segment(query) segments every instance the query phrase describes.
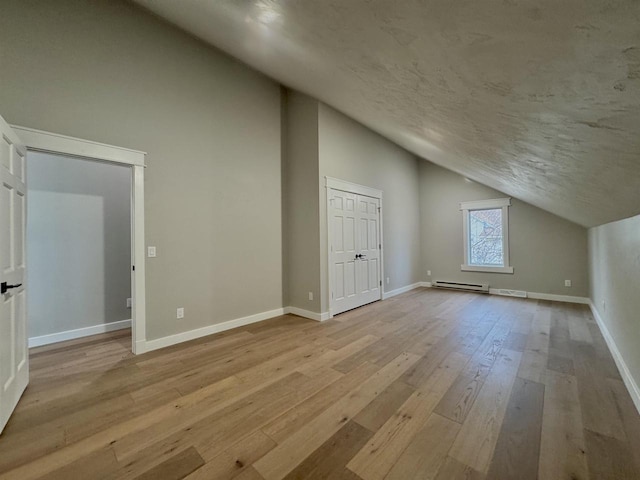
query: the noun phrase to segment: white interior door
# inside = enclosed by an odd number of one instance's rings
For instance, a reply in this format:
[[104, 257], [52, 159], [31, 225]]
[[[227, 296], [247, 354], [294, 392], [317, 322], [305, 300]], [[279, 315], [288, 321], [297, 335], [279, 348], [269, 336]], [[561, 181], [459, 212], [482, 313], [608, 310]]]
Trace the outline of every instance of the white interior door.
[[329, 219], [331, 223], [330, 262], [332, 279], [331, 306], [332, 314], [337, 314], [381, 299], [380, 226], [379, 199], [334, 189], [329, 192]]
[[359, 240], [357, 244], [359, 251], [359, 258], [357, 264], [358, 279], [356, 283], [357, 287], [357, 293], [361, 301], [361, 305], [381, 299], [380, 256], [379, 219], [379, 199], [358, 195], [357, 199], [358, 221], [359, 225], [358, 230]]
[[2, 185], [0, 200], [0, 281], [1, 285], [0, 302], [0, 433], [4, 428], [9, 418], [28, 383], [28, 357], [26, 319], [25, 259], [26, 207], [25, 162], [26, 150], [8, 124], [0, 116], [0, 181]]

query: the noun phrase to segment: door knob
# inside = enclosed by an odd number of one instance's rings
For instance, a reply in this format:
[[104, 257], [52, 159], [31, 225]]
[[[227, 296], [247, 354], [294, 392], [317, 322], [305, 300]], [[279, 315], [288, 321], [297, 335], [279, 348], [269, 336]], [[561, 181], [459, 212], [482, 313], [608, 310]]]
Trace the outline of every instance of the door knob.
[[0, 285], [0, 294], [4, 294], [10, 289], [17, 288], [21, 286], [22, 286], [22, 284], [10, 285], [7, 284], [7, 282], [2, 282]]

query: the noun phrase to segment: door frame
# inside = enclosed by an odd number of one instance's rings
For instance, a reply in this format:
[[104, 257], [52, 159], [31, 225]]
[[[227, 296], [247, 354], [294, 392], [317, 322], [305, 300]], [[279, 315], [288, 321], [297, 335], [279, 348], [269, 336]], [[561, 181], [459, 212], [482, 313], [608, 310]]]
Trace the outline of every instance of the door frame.
[[65, 155], [82, 159], [97, 160], [131, 167], [131, 256], [132, 316], [131, 320], [132, 336], [132, 353], [137, 354], [144, 353], [146, 349], [146, 320], [145, 263], [144, 210], [144, 175], [146, 152], [133, 150], [67, 136], [15, 125], [11, 125], [27, 149], [27, 154], [31, 151]]
[[329, 302], [329, 319], [333, 318], [333, 278], [331, 265], [332, 261], [331, 255], [332, 241], [332, 232], [330, 212], [330, 190], [334, 189], [350, 193], [371, 197], [379, 200], [379, 222], [380, 256], [379, 277], [382, 284], [380, 287], [381, 301], [384, 297], [384, 250], [383, 227], [383, 191], [378, 189], [339, 179], [327, 176], [325, 176], [326, 206], [327, 249], [327, 256], [326, 260], [327, 268], [327, 279]]

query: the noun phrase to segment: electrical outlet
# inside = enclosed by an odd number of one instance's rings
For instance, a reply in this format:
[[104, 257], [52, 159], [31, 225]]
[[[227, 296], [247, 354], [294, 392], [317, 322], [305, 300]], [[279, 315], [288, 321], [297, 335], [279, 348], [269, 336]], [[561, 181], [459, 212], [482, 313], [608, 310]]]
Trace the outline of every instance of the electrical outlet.
[[390, 277], [386, 277], [386, 284], [389, 285], [390, 283]]
[[132, 308], [132, 298], [127, 298], [126, 301], [126, 307], [128, 308]]
[[308, 292], [308, 298], [311, 302], [313, 299], [313, 292]]
[[179, 319], [183, 319], [184, 317], [184, 308], [182, 307], [178, 308], [177, 309], [177, 314], [176, 318]]
[[572, 284], [571, 280], [565, 280], [564, 284], [566, 288], [567, 287], [571, 287], [572, 285]]
[[427, 276], [431, 276], [431, 270], [427, 270]]
[[156, 247], [154, 246], [148, 246], [148, 256], [149, 258], [153, 258], [156, 257]]

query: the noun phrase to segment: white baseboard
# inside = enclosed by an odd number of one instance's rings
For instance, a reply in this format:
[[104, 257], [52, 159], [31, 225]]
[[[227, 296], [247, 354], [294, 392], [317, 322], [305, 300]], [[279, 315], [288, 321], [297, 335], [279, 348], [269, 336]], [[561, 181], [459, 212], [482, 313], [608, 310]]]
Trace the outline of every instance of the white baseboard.
[[421, 286], [420, 282], [418, 282], [413, 284], [402, 287], [391, 291], [385, 292], [382, 293], [382, 298], [383, 300], [412, 290], [420, 287]]
[[119, 321], [70, 330], [52, 334], [29, 338], [28, 342], [29, 348], [41, 346], [60, 342], [98, 334], [129, 328], [131, 327], [131, 319]]
[[589, 305], [590, 299], [586, 297], [571, 296], [542, 293], [531, 292], [527, 292], [528, 298], [545, 300], [562, 302], [582, 304]]
[[640, 388], [634, 379], [626, 363], [605, 323], [601, 317], [594, 304], [590, 299], [589, 304], [592, 313], [600, 329], [617, 366], [626, 387], [638, 412], [640, 413]]
[[180, 343], [232, 329], [261, 321], [284, 314], [284, 308], [280, 308], [273, 310], [264, 312], [200, 328], [152, 340], [146, 341], [144, 345], [136, 345], [136, 351], [140, 346], [140, 353], [148, 352]]
[[313, 320], [322, 322], [328, 320], [330, 316], [329, 312], [317, 313], [295, 307], [290, 306], [284, 308], [284, 314], [292, 314]]
[[422, 287], [431, 287], [431, 282], [416, 282], [416, 283], [387, 292], [383, 292], [382, 299], [387, 299], [400, 294], [405, 293], [414, 289]]

